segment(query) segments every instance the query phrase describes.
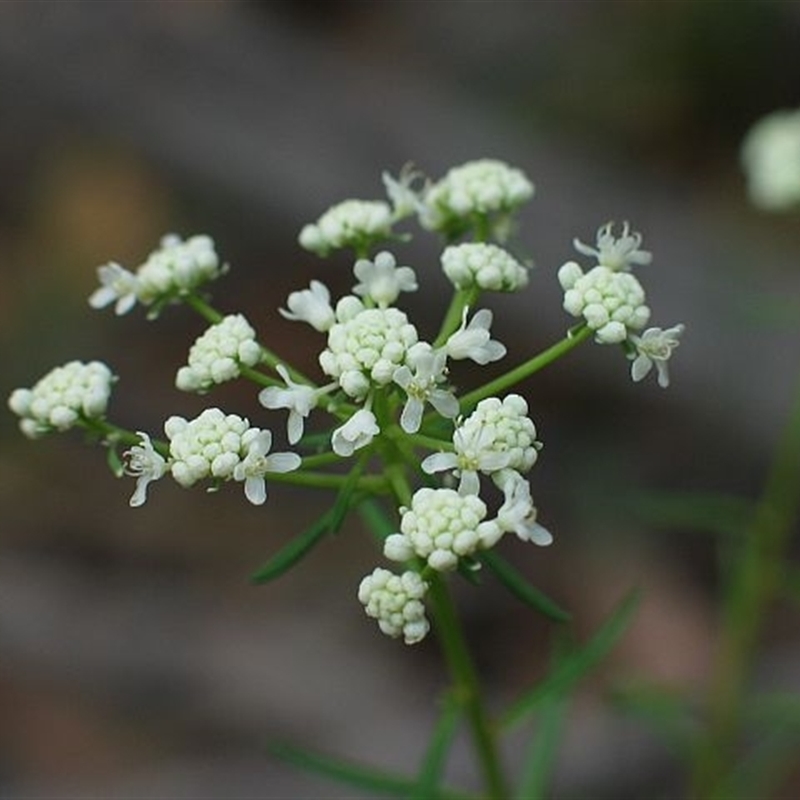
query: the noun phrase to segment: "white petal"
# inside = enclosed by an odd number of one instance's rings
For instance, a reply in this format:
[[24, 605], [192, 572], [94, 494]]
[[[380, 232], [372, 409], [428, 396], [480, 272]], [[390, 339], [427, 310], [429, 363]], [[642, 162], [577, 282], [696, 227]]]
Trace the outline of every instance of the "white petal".
[[631, 376], [634, 382], [639, 382], [649, 373], [653, 365], [653, 363], [651, 359], [645, 355], [641, 354], [633, 361], [631, 368]]
[[431, 404], [438, 413], [446, 418], [451, 419], [457, 416], [460, 408], [458, 399], [450, 392], [436, 389], [431, 392], [428, 399]]
[[403, 430], [407, 433], [416, 433], [419, 429], [421, 424], [424, 406], [423, 402], [417, 398], [413, 397], [409, 397], [404, 407], [401, 415], [400, 424]]
[[262, 505], [267, 499], [266, 484], [263, 476], [253, 476], [247, 478], [245, 482], [244, 489], [246, 497], [253, 505]]
[[460, 481], [458, 489], [458, 494], [462, 496], [471, 495], [479, 495], [480, 489], [480, 482], [477, 472], [470, 470], [461, 470]]
[[268, 472], [286, 473], [298, 469], [302, 463], [302, 459], [298, 454], [289, 452], [282, 452], [269, 455], [266, 459], [266, 468]]
[[429, 455], [421, 462], [421, 467], [426, 474], [431, 474], [455, 468], [458, 463], [457, 457], [455, 453], [447, 452], [442, 452]]

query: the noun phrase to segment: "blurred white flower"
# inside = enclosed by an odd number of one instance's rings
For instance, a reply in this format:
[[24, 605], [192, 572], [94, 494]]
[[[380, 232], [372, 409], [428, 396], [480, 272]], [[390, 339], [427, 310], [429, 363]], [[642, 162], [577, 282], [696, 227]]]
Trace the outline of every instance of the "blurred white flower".
[[767, 211], [784, 211], [800, 204], [800, 109], [774, 111], [757, 121], [747, 133], [741, 148], [741, 160], [746, 175], [749, 197], [753, 204]]

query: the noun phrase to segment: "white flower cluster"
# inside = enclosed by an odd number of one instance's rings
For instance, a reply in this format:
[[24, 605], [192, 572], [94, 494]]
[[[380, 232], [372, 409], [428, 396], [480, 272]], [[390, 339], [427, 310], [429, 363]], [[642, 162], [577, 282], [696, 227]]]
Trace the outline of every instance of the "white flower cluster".
[[195, 342], [190, 349], [187, 366], [180, 367], [176, 376], [176, 387], [181, 390], [203, 392], [218, 384], [239, 377], [241, 364], [250, 367], [257, 365], [261, 357], [261, 348], [256, 339], [256, 333], [242, 314], [227, 315], [219, 322], [209, 327]]
[[[179, 416], [172, 416], [166, 422], [164, 428], [169, 441], [169, 470], [176, 481], [184, 487], [189, 487], [201, 480], [209, 478], [219, 481], [232, 480], [244, 482], [245, 495], [251, 503], [261, 505], [266, 499], [265, 475], [269, 472], [283, 473], [296, 470], [302, 461], [297, 454], [288, 452], [268, 455], [272, 442], [272, 432], [249, 426], [249, 421], [234, 414], [226, 414], [217, 408], [208, 408], [191, 421]], [[133, 453], [138, 458], [137, 470], [149, 480], [153, 479], [145, 459], [145, 454], [141, 449]], [[146, 450], [148, 444], [144, 441], [142, 447]]]
[[496, 543], [498, 530], [494, 523], [483, 521], [487, 513], [487, 505], [476, 495], [462, 495], [451, 489], [444, 488], [436, 489], [425, 487], [413, 494], [411, 509], [401, 509], [400, 533], [391, 534], [384, 542], [384, 554], [389, 560], [405, 562], [416, 556], [425, 560], [430, 567], [438, 571], [453, 570], [457, 565], [459, 557], [471, 555], [479, 549], [489, 547]]
[[92, 308], [101, 308], [114, 303], [116, 312], [119, 316], [130, 310], [137, 301], [146, 306], [154, 305], [156, 310], [165, 302], [193, 291], [203, 284], [220, 276], [227, 268], [220, 265], [212, 239], [205, 235], [195, 235], [184, 241], [173, 233], [162, 238], [160, 245], [134, 273], [114, 262], [98, 267], [98, 275], [101, 285], [88, 299]]
[[37, 438], [51, 431], [65, 431], [72, 427], [82, 418], [102, 418], [107, 408], [114, 376], [107, 365], [98, 361], [86, 363], [76, 360], [53, 369], [36, 383], [33, 388], [19, 388], [13, 391], [8, 400], [9, 409], [21, 418], [19, 424], [21, 431], [30, 438]]
[[640, 330], [649, 320], [650, 310], [646, 304], [644, 290], [638, 280], [629, 272], [617, 272], [605, 266], [598, 265], [585, 273], [577, 263], [573, 261], [562, 266], [558, 273], [558, 279], [564, 291], [564, 309], [576, 317], [583, 316], [588, 326], [596, 332], [596, 341], [603, 344], [623, 342], [628, 336], [628, 332]]
[[748, 193], [753, 204], [768, 211], [781, 211], [800, 205], [800, 109], [775, 111], [757, 121], [747, 133], [741, 149], [741, 158], [747, 179]]
[[[527, 474], [536, 462], [541, 445], [525, 399], [521, 395], [486, 396], [532, 373], [564, 351], [559, 344], [459, 399], [450, 381], [449, 363], [467, 358], [482, 366], [503, 359], [507, 348], [492, 337], [493, 312], [475, 305], [481, 291], [516, 291], [528, 285], [529, 269], [496, 243], [509, 233], [513, 213], [535, 193], [525, 173], [495, 159], [480, 159], [451, 169], [441, 180], [414, 188], [420, 173], [406, 168], [397, 179], [383, 175], [389, 201], [345, 200], [300, 231], [300, 245], [323, 256], [338, 248], [352, 248], [356, 254], [352, 289], [334, 302], [327, 286], [319, 281], [290, 294], [279, 313], [288, 320], [304, 322], [326, 337], [317, 362], [329, 383], [317, 385], [257, 341], [255, 331], [243, 314], [220, 315], [195, 290], [224, 272], [209, 236], [169, 237], [133, 272], [113, 262], [98, 268], [101, 285], [88, 300], [95, 309], [111, 305], [122, 315], [141, 302], [153, 317], [168, 303], [182, 298], [207, 320], [216, 320], [195, 340], [174, 379], [179, 390], [203, 392], [243, 374], [258, 384], [261, 406], [288, 411], [287, 434], [291, 446], [302, 440], [307, 417], [320, 405], [337, 421], [330, 435], [331, 452], [314, 452], [304, 461], [295, 452], [272, 452], [272, 431], [251, 425], [248, 419], [211, 406], [194, 418], [172, 415], [164, 422], [165, 441], [152, 440], [145, 431], [130, 432], [103, 420], [113, 378], [106, 364], [75, 362], [53, 370], [31, 389], [17, 389], [7, 401], [28, 437], [80, 425], [112, 445], [128, 442], [122, 471], [137, 480], [130, 505], [145, 504], [149, 485], [169, 474], [183, 488], [208, 480], [212, 489], [227, 481], [242, 483], [247, 500], [258, 506], [267, 500], [266, 476], [306, 468], [294, 482], [341, 488], [335, 515], [321, 519], [310, 531], [316, 533], [350, 503], [359, 504], [368, 492], [394, 492], [401, 500], [399, 529], [384, 540], [383, 556], [406, 565], [400, 575], [379, 567], [359, 583], [358, 598], [383, 632], [411, 644], [423, 640], [429, 629], [424, 602], [433, 573], [480, 566], [480, 555], [508, 533], [543, 547], [554, 538], [540, 525]], [[652, 261], [640, 235], [625, 224], [618, 236], [610, 222], [599, 229], [593, 247], [574, 240], [576, 251], [597, 261], [588, 271], [571, 260], [558, 270], [567, 312], [581, 319], [582, 339], [592, 330], [598, 343], [622, 343], [636, 382], [655, 369], [660, 386], [669, 384], [667, 364], [683, 333], [684, 325], [643, 330], [650, 317], [643, 288], [631, 271]], [[417, 273], [386, 250], [365, 258], [385, 239], [399, 239], [392, 226], [414, 214], [423, 228], [441, 233], [449, 243], [440, 256], [441, 268], [456, 290], [435, 339], [425, 341], [405, 312], [395, 305], [403, 293], [418, 291]], [[361, 450], [364, 455], [349, 476], [315, 471]], [[404, 471], [412, 469], [427, 485], [412, 491]], [[444, 436], [438, 417], [453, 421]], [[376, 461], [383, 465], [383, 475], [372, 470]], [[443, 473], [439, 486], [428, 476]]]
[[575, 317], [583, 317], [587, 326], [595, 332], [595, 340], [602, 344], [622, 343], [631, 362], [631, 377], [636, 382], [641, 381], [656, 365], [659, 385], [666, 388], [669, 384], [668, 361], [686, 326], [680, 324], [667, 329], [652, 327], [638, 335], [650, 318], [650, 310], [645, 301], [644, 289], [631, 271], [634, 266], [648, 265], [652, 260], [652, 253], [641, 249], [642, 235], [632, 231], [626, 221], [619, 237], [614, 235], [612, 222], [598, 228], [595, 247], [585, 244], [576, 238], [573, 245], [578, 252], [597, 259], [598, 264], [586, 272], [574, 261], [565, 262], [557, 274], [564, 293], [563, 308]]
[[385, 386], [391, 382], [396, 369], [405, 362], [408, 349], [418, 341], [417, 331], [404, 312], [396, 308], [365, 308], [361, 301], [354, 297], [344, 298], [337, 306], [337, 322], [329, 329], [327, 347], [319, 354], [319, 363], [324, 373], [336, 379], [346, 394], [357, 399], [365, 397], [372, 385]]
[[372, 393], [393, 384], [405, 391], [406, 401], [400, 419], [401, 428], [408, 433], [416, 433], [421, 425], [425, 405], [430, 404], [442, 417], [453, 418], [458, 414], [458, 402], [447, 384], [447, 359], [470, 359], [480, 364], [496, 361], [505, 355], [506, 347], [491, 337], [492, 313], [482, 308], [468, 321], [466, 307], [461, 326], [438, 348], [419, 340], [417, 331], [404, 312], [391, 305], [402, 292], [417, 290], [416, 276], [410, 267], [398, 266], [392, 253], [382, 251], [373, 260], [361, 259], [355, 262], [354, 273], [358, 281], [352, 293], [341, 298], [333, 308], [328, 288], [319, 281], [312, 281], [309, 289], [291, 293], [281, 315], [289, 319], [306, 322], [319, 331], [327, 333], [327, 344], [318, 357], [323, 372], [335, 381], [319, 389], [290, 381], [287, 372], [281, 372], [287, 387], [270, 387], [262, 391], [259, 399], [267, 408], [287, 408], [290, 413], [288, 423], [289, 442], [294, 443], [301, 437], [305, 419], [323, 395], [339, 387], [348, 397], [365, 404], [332, 433], [333, 451], [346, 458], [370, 443], [380, 430], [371, 406]]
[[403, 637], [406, 644], [413, 644], [422, 640], [429, 631], [430, 626], [425, 614], [425, 607], [422, 601], [429, 586], [418, 573], [410, 570], [398, 575], [383, 568], [376, 568], [371, 574], [364, 577], [359, 586], [358, 597], [369, 617], [376, 619], [382, 632], [393, 638]]
[[492, 244], [470, 242], [446, 247], [441, 256], [441, 263], [446, 276], [457, 289], [465, 289], [476, 286], [484, 290], [512, 292], [524, 288], [528, 283], [528, 270], [503, 248]]
[[463, 495], [476, 495], [480, 493], [479, 473], [494, 477], [502, 472], [501, 481], [507, 476], [509, 470], [519, 473], [527, 473], [536, 461], [541, 444], [536, 440], [536, 427], [528, 415], [528, 405], [524, 398], [517, 394], [510, 394], [501, 400], [495, 397], [486, 398], [480, 402], [470, 416], [455, 429], [452, 440], [454, 452], [431, 454], [422, 463], [423, 470], [429, 474], [451, 470], [460, 478], [459, 493]]
[[299, 242], [302, 247], [321, 256], [327, 256], [332, 250], [350, 247], [358, 251], [370, 245], [391, 237], [394, 217], [391, 207], [385, 201], [372, 201], [348, 199], [330, 208], [315, 223], [304, 226], [299, 235]]
[[522, 171], [496, 159], [478, 159], [449, 170], [441, 180], [425, 188], [421, 195], [420, 223], [427, 229], [445, 233], [446, 235], [457, 236], [469, 229], [477, 218], [489, 219], [491, 215], [498, 216], [493, 225], [494, 238], [503, 239], [509, 216], [534, 195], [534, 186]]

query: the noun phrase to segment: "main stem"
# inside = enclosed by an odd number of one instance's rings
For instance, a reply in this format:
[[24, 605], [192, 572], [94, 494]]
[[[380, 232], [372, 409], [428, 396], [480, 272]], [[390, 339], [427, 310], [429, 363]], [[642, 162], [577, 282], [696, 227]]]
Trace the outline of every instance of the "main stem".
[[[433, 608], [433, 614], [439, 638], [453, 683], [453, 695], [456, 701], [463, 709], [471, 727], [473, 742], [489, 796], [493, 800], [504, 800], [508, 795], [501, 767], [494, 731], [485, 708], [479, 677], [472, 658], [446, 582], [439, 573], [434, 572], [425, 578], [429, 585], [428, 597]], [[411, 507], [411, 490], [400, 462], [387, 465], [386, 476], [400, 505]]]
[[473, 740], [479, 763], [489, 795], [494, 800], [502, 800], [508, 796], [493, 729], [484, 706], [479, 677], [475, 668], [447, 586], [442, 576], [437, 573], [428, 579], [429, 587], [429, 596], [432, 602], [438, 634], [451, 675], [455, 700], [463, 708], [471, 728]]

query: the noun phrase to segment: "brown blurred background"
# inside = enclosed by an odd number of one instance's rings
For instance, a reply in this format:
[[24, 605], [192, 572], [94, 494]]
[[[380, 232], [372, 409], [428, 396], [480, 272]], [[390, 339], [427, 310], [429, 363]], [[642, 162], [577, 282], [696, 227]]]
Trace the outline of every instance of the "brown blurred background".
[[[598, 224], [629, 219], [655, 257], [642, 274], [657, 325], [687, 324], [668, 392], [649, 380], [635, 387], [617, 350], [586, 346], [523, 387], [546, 447], [531, 479], [542, 519], [557, 539], [547, 551], [507, 542], [502, 549], [533, 581], [574, 612], [578, 634], [586, 636], [632, 585], [647, 593], [635, 626], [606, 669], [575, 697], [556, 781], [559, 798], [680, 797], [684, 776], [672, 753], [640, 724], [611, 712], [600, 697], [612, 677], [631, 676], [702, 691], [713, 643], [716, 576], [713, 540], [703, 532], [651, 524], [627, 512], [626, 499], [652, 489], [758, 494], [797, 379], [800, 318], [800, 216], [768, 217], [747, 206], [737, 150], [745, 131], [763, 112], [800, 104], [800, 3], [759, 0], [380, 2], [61, 2], [0, 2], [0, 392], [4, 396], [72, 358], [106, 360], [119, 375], [110, 414], [123, 425], [157, 432], [169, 414], [193, 415], [210, 401], [175, 391], [174, 374], [204, 324], [187, 309], [173, 308], [152, 324], [138, 310], [120, 319], [87, 307], [97, 265], [113, 259], [134, 268], [166, 232], [211, 234], [232, 270], [213, 290], [220, 309], [244, 312], [266, 342], [311, 371], [321, 339], [276, 315], [288, 292], [319, 276], [339, 294], [352, 284], [346, 258], [319, 261], [295, 244], [301, 226], [344, 197], [378, 198], [381, 172], [411, 160], [433, 177], [466, 160], [488, 155], [518, 165], [536, 182], [537, 195], [521, 216], [521, 239], [537, 265], [526, 294], [494, 299], [497, 335], [518, 358], [559, 339], [568, 325], [554, 272], [572, 253], [572, 236], [591, 242]], [[381, 637], [354, 597], [359, 579], [382, 559], [357, 523], [320, 546], [291, 574], [267, 588], [250, 586], [248, 575], [324, 507], [325, 499], [274, 484], [266, 507], [252, 509], [234, 486], [212, 495], [156, 484], [144, 509], [128, 508], [132, 482], [113, 479], [100, 452], [71, 435], [27, 442], [7, 412], [0, 425], [0, 797], [353, 797], [354, 792], [292, 771], [265, 755], [267, 741], [290, 740], [389, 768], [413, 770], [421, 757], [444, 680], [434, 640], [412, 649]], [[553, 629], [488, 581], [480, 591], [460, 586], [459, 599], [494, 702], [506, 700], [545, 670]], [[762, 647], [758, 678], [771, 688], [800, 689], [800, 643], [793, 618], [778, 611]], [[397, 250], [428, 289], [443, 289], [435, 240], [423, 236]], [[266, 418], [249, 386], [222, 389], [210, 400], [261, 423]], [[430, 291], [408, 303], [424, 331], [441, 311], [445, 296]], [[469, 747], [456, 748], [451, 776], [470, 783]], [[522, 757], [512, 741], [508, 761]]]

